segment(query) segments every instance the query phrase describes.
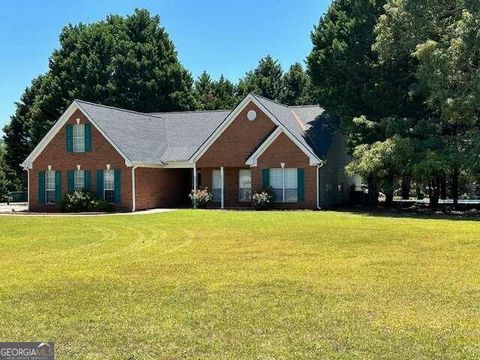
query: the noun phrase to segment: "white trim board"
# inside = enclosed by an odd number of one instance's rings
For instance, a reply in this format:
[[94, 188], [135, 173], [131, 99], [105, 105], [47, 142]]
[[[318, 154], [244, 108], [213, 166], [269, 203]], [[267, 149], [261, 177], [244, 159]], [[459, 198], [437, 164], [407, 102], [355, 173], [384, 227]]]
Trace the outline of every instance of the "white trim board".
[[77, 109], [81, 111], [89, 121], [100, 133], [114, 148], [125, 160], [126, 166], [132, 166], [132, 162], [118, 147], [108, 136], [100, 127], [82, 107], [80, 103], [75, 100], [72, 103], [47, 133], [44, 137], [29, 155], [21, 165], [25, 169], [31, 169], [35, 160], [63, 127], [65, 124]]
[[[281, 127], [277, 127], [257, 149], [246, 161], [246, 165], [248, 165], [251, 167], [256, 167], [258, 159], [269, 147], [282, 133], [288, 136], [285, 132]], [[317, 158], [313, 157], [311, 153], [306, 151], [301, 147], [299, 147], [309, 159], [309, 166], [315, 166], [319, 165], [323, 162]]]
[[162, 163], [147, 163], [135, 162], [131, 164], [139, 168], [176, 168], [174, 169], [183, 168], [194, 168], [194, 163], [192, 162], [176, 161], [172, 162]]
[[189, 159], [192, 162], [197, 162], [198, 160], [220, 136], [236, 118], [239, 113], [251, 102], [257, 106], [261, 111], [265, 113], [273, 123], [283, 130], [284, 133], [304, 152], [308, 154], [310, 161], [310, 165], [317, 165], [321, 163], [321, 160], [308, 148], [297, 139], [270, 111], [251, 94], [248, 94], [240, 103], [226, 118], [197, 150]]

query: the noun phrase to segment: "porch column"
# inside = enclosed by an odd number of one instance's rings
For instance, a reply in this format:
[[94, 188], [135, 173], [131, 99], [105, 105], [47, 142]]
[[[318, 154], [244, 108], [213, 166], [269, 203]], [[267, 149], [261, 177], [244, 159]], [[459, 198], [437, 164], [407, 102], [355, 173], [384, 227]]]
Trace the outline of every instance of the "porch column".
[[221, 209], [224, 209], [224, 167], [222, 167], [220, 168], [221, 174]]
[[30, 172], [28, 168], [26, 168], [27, 174], [27, 209], [30, 210]]
[[132, 188], [132, 212], [136, 211], [136, 186], [135, 169], [138, 167], [134, 166], [133, 165], [131, 174], [132, 178], [131, 182]]
[[196, 163], [194, 163], [193, 168], [193, 189], [196, 190], [197, 188], [197, 176]]

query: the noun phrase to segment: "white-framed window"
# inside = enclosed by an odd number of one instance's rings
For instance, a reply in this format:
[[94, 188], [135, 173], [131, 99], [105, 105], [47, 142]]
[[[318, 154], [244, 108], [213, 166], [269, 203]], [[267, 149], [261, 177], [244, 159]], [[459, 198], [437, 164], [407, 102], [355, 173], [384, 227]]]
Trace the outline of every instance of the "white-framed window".
[[203, 187], [202, 186], [202, 175], [201, 171], [198, 171], [197, 174], [197, 188]]
[[107, 169], [109, 170], [104, 170], [104, 199], [109, 202], [113, 203], [114, 201], [114, 170], [112, 169]]
[[270, 185], [273, 189], [275, 194], [275, 201], [278, 202], [283, 202], [283, 169], [281, 168], [271, 168], [269, 172], [270, 172], [269, 176], [270, 180]]
[[74, 173], [74, 190], [80, 190], [84, 188], [84, 170], [75, 170]]
[[297, 172], [298, 172], [296, 168], [272, 168], [269, 172], [270, 185], [273, 189], [275, 194], [275, 202], [298, 202], [298, 179]]
[[284, 168], [284, 202], [298, 202], [298, 177], [296, 168]]
[[240, 169], [239, 172], [239, 200], [243, 202], [246, 202], [251, 200], [251, 170], [249, 169]]
[[85, 152], [85, 125], [83, 124], [74, 124], [73, 127], [73, 152]]
[[221, 171], [219, 170], [213, 170], [212, 173], [212, 201], [219, 202], [221, 201]]
[[45, 174], [45, 189], [46, 195], [45, 197], [46, 203], [55, 203], [56, 198], [55, 189], [55, 171], [46, 171]]

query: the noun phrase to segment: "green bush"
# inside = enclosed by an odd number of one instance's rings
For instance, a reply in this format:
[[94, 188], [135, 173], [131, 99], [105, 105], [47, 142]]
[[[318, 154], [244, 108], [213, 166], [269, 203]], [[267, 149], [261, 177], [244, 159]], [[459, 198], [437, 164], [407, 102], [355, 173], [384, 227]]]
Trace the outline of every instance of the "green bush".
[[273, 188], [269, 187], [270, 188], [264, 189], [252, 195], [252, 203], [255, 209], [260, 210], [267, 210], [273, 207], [273, 204], [275, 200], [275, 194]]
[[71, 192], [64, 195], [60, 203], [60, 207], [61, 211], [68, 212], [108, 212], [112, 210], [112, 205], [108, 202], [102, 199], [98, 199], [94, 193], [88, 191], [82, 190], [78, 190]]
[[192, 203], [193, 208], [205, 208], [207, 205], [212, 199], [212, 194], [208, 192], [208, 188], [203, 188], [205, 189], [200, 189], [192, 190], [189, 196]]

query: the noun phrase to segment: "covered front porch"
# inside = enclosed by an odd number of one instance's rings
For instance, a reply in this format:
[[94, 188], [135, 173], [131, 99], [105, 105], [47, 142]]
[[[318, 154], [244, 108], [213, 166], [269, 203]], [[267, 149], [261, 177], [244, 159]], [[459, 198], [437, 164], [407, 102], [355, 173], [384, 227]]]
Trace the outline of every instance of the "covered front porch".
[[251, 196], [253, 192], [258, 190], [262, 187], [258, 185], [260, 180], [257, 177], [257, 173], [254, 169], [233, 167], [201, 167], [194, 166], [192, 173], [192, 185], [193, 190], [206, 188], [213, 196], [211, 207], [223, 209], [228, 208], [251, 207]]
[[182, 207], [190, 205], [189, 193], [193, 190], [206, 189], [213, 198], [208, 208], [229, 209], [252, 208], [252, 195], [266, 189], [271, 189], [274, 195], [274, 208], [281, 209], [318, 208], [318, 199], [319, 175], [317, 166], [295, 167], [282, 162], [275, 167], [273, 163], [268, 167], [251, 166], [237, 167], [233, 166], [227, 167], [198, 166], [194, 163], [176, 167], [137, 167], [132, 170], [132, 188], [133, 202], [136, 210], [164, 207]]
[[270, 188], [275, 197], [273, 207], [279, 209], [312, 208], [317, 207], [317, 197], [318, 180], [316, 167], [301, 168], [287, 167], [285, 163], [281, 163], [276, 167], [269, 168], [251, 167], [201, 167], [194, 166], [192, 173], [192, 189], [206, 189], [214, 196], [210, 207], [223, 209], [228, 208], [247, 208], [253, 206], [251, 198], [253, 194]]

